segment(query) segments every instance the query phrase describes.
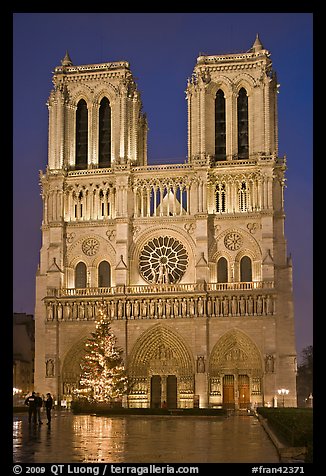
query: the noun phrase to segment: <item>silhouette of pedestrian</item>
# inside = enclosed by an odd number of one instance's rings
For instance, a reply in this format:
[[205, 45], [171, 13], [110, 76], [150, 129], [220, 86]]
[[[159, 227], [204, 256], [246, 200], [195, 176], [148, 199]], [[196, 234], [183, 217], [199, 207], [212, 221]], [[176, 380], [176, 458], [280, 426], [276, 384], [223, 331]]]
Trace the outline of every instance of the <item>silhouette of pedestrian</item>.
[[50, 393], [47, 393], [47, 399], [45, 400], [45, 404], [47, 419], [48, 420], [47, 423], [49, 426], [51, 423], [51, 411], [53, 407], [53, 399]]
[[28, 414], [29, 424], [31, 423], [32, 415], [33, 417], [33, 421], [35, 425], [37, 421], [37, 406], [36, 393], [33, 391], [31, 395], [25, 399], [25, 405], [29, 406], [28, 407]]
[[43, 405], [43, 400], [39, 393], [37, 393], [36, 396], [36, 416], [39, 424], [43, 424], [41, 417], [41, 409]]

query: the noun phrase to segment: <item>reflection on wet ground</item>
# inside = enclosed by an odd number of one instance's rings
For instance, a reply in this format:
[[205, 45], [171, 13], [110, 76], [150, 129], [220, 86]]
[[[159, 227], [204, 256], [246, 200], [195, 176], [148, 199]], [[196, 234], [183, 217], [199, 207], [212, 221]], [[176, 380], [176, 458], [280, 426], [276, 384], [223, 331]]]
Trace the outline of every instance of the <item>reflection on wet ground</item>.
[[27, 414], [23, 413], [15, 414], [13, 420], [13, 448], [14, 462], [29, 463], [83, 463], [101, 462], [124, 463], [214, 463], [226, 462], [239, 463], [279, 463], [278, 453], [256, 417], [247, 415], [224, 417], [137, 416], [111, 417], [84, 415], [73, 415], [68, 411], [54, 412], [50, 429], [46, 424], [40, 425], [29, 424]]

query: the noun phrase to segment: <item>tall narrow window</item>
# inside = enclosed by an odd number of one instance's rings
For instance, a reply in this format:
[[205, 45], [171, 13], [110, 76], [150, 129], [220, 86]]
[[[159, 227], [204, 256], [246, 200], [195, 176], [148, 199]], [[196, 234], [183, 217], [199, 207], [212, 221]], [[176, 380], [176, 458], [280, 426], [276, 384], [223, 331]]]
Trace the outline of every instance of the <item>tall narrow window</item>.
[[221, 283], [225, 283], [228, 282], [228, 268], [227, 263], [228, 265], [226, 258], [222, 257], [218, 260], [217, 265], [217, 282]]
[[247, 211], [248, 209], [249, 196], [248, 198], [249, 191], [246, 182], [242, 182], [239, 189], [239, 210], [242, 211]]
[[99, 264], [98, 273], [98, 287], [110, 287], [111, 285], [111, 274], [110, 265], [107, 261], [103, 261]]
[[225, 212], [226, 210], [226, 189], [225, 184], [217, 184], [215, 190], [215, 192], [216, 212]]
[[111, 109], [110, 104], [108, 99], [104, 97], [101, 101], [99, 111], [99, 167], [111, 167]]
[[87, 106], [85, 100], [81, 99], [78, 103], [77, 107], [76, 116], [76, 152], [75, 163], [76, 169], [82, 169], [87, 168], [88, 142], [88, 113]]
[[242, 87], [239, 92], [237, 104], [238, 126], [238, 159], [247, 159], [249, 156], [248, 121], [248, 99], [246, 90]]
[[226, 124], [225, 105], [225, 101], [224, 94], [222, 90], [218, 90], [216, 95], [215, 102], [215, 154], [216, 160], [226, 160]]
[[75, 270], [75, 288], [86, 288], [87, 282], [87, 272], [85, 263], [81, 262], [79, 262], [76, 267]]
[[247, 256], [243, 256], [243, 257], [240, 262], [240, 282], [251, 282], [252, 280], [252, 264], [251, 259]]

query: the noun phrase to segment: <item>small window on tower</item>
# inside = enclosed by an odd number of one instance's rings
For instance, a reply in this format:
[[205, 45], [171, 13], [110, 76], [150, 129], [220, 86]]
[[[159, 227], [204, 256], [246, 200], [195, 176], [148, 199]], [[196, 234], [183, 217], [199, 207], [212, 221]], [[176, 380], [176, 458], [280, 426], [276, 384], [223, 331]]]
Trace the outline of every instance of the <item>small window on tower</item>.
[[239, 191], [239, 210], [242, 211], [247, 211], [248, 209], [248, 188], [246, 182], [242, 182]]
[[216, 211], [217, 213], [226, 211], [226, 189], [225, 184], [217, 184], [215, 190], [215, 197]]

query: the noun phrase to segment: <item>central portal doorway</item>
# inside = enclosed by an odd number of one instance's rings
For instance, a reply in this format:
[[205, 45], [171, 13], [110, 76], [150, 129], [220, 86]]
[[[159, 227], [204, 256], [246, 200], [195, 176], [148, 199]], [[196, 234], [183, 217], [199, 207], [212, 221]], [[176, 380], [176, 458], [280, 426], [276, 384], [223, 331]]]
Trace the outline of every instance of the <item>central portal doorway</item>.
[[151, 378], [151, 395], [150, 408], [161, 408], [165, 400], [167, 408], [172, 409], [177, 408], [177, 379], [176, 375], [161, 376], [159, 375], [153, 375]]

